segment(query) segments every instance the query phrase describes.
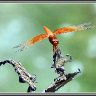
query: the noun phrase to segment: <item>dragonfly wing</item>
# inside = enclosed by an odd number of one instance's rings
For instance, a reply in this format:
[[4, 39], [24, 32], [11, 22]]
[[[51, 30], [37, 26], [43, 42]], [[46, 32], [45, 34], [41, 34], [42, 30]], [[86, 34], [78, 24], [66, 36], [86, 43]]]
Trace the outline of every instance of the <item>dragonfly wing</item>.
[[21, 48], [17, 51], [23, 51], [24, 48], [28, 46], [31, 46], [37, 42], [42, 41], [42, 40], [47, 38], [48, 37], [47, 34], [41, 34], [37, 36], [36, 36], [31, 39], [27, 41], [22, 44], [16, 46], [13, 48]]
[[27, 45], [31, 46], [37, 42], [42, 41], [42, 40], [47, 38], [48, 37], [47, 34], [41, 34], [39, 35], [34, 37], [26, 42]]
[[85, 23], [80, 25], [74, 26], [68, 26], [60, 28], [54, 31], [55, 36], [57, 34], [65, 33], [72, 32], [73, 32], [85, 30], [88, 29], [96, 27], [90, 24], [92, 23]]

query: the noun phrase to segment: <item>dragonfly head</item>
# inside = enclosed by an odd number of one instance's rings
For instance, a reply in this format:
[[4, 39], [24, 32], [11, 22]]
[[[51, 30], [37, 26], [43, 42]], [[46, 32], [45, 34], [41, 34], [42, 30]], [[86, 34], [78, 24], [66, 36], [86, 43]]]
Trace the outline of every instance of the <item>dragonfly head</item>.
[[50, 42], [53, 46], [57, 46], [59, 43], [58, 39], [54, 36], [49, 36], [49, 40]]
[[52, 41], [54, 46], [57, 46], [59, 42], [58, 39], [53, 39]]

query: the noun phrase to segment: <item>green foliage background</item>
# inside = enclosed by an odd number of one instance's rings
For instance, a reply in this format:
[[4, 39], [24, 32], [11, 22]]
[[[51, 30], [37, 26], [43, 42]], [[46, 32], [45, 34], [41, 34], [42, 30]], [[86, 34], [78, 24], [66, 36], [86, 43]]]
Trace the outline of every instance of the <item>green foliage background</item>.
[[[57, 76], [53, 69], [51, 69], [52, 59], [52, 47], [48, 40], [48, 39], [42, 41], [29, 48], [28, 48], [22, 52], [16, 52], [16, 49], [13, 49], [13, 47], [19, 44], [24, 42], [29, 39], [39, 34], [44, 33], [43, 26], [46, 26], [52, 30], [52, 31], [60, 27], [62, 27], [68, 25], [76, 25], [84, 23], [91, 22], [95, 25], [96, 19], [96, 4], [74, 4], [68, 4], [64, 3], [60, 4], [56, 4], [52, 3], [46, 4], [40, 3], [42, 4], [34, 3], [36, 4], [31, 3], [29, 4], [1, 3], [0, 6], [0, 60], [12, 59], [18, 61], [20, 61], [22, 64], [30, 74], [36, 74], [37, 76], [37, 81], [38, 83], [36, 84], [37, 88], [36, 92], [43, 92], [43, 90], [49, 86]], [[82, 73], [80, 74], [73, 80], [57, 91], [58, 93], [75, 92], [95, 92], [96, 90], [96, 33], [96, 29], [91, 29], [81, 32], [76, 32], [67, 34], [62, 34], [57, 36], [60, 42], [59, 47], [62, 51], [62, 55], [69, 54], [73, 57], [73, 61], [65, 64], [65, 68], [66, 72], [73, 72], [80, 68]], [[28, 89], [28, 84], [19, 83], [18, 79], [18, 75], [15, 72], [12, 66], [8, 64], [0, 66], [0, 92], [22, 92], [26, 93], [27, 87]]]

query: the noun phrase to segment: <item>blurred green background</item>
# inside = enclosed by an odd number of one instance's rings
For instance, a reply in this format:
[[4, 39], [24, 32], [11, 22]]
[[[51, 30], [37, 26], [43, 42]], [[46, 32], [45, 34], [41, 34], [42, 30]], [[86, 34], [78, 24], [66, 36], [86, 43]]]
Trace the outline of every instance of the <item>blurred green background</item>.
[[[51, 69], [52, 61], [52, 46], [47, 39], [44, 40], [27, 49], [22, 52], [16, 52], [17, 49], [13, 49], [13, 47], [24, 42], [29, 39], [39, 34], [44, 33], [43, 26], [46, 26], [53, 31], [54, 30], [60, 27], [62, 27], [68, 25], [76, 25], [84, 23], [90, 22], [95, 25], [96, 25], [96, 4], [76, 4], [78, 3], [71, 4], [65, 3], [59, 4], [50, 4], [52, 3], [46, 4], [32, 3], [28, 4], [2, 3], [0, 5], [0, 60], [12, 59], [16, 61], [20, 61], [22, 64], [30, 74], [36, 74], [37, 76], [37, 82], [39, 83], [36, 83], [37, 88], [36, 92], [40, 92], [40, 93], [49, 86], [58, 75], [55, 73], [53, 69]], [[82, 32], [78, 32], [62, 34], [57, 36], [60, 42], [59, 47], [62, 51], [62, 55], [70, 54], [72, 56], [73, 60], [72, 62], [68, 63], [65, 64], [65, 67], [66, 73], [71, 72], [77, 71], [78, 68], [80, 68], [82, 73], [75, 77], [75, 79], [68, 83], [63, 87], [57, 91], [57, 93], [76, 92], [96, 92], [96, 33], [96, 29], [89, 29], [91, 30], [86, 30]], [[4, 93], [7, 92], [14, 92], [16, 93], [21, 92], [26, 93], [27, 87], [28, 89], [28, 84], [24, 83], [19, 83], [18, 75], [17, 74], [12, 66], [8, 64], [0, 66], [0, 92]]]

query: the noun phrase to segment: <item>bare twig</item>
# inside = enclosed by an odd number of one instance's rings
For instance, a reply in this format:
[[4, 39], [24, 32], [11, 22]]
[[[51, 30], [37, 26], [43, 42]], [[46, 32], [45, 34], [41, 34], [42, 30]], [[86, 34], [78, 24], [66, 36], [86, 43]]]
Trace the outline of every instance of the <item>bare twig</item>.
[[20, 62], [17, 62], [13, 60], [3, 60], [5, 61], [0, 61], [0, 67], [3, 63], [3, 65], [7, 63], [11, 64], [14, 68], [15, 72], [18, 74], [19, 78], [19, 82], [22, 83], [28, 83], [29, 85], [28, 90], [27, 88], [27, 92], [31, 92], [36, 90], [36, 87], [34, 83], [35, 83], [36, 79], [36, 75], [31, 76], [21, 64]]
[[56, 80], [51, 84], [50, 85], [45, 91], [46, 92], [55, 92], [56, 91], [63, 86], [69, 82], [79, 73], [80, 73], [80, 69], [78, 72], [70, 73], [66, 75], [65, 75], [67, 79], [65, 81], [65, 78], [63, 76], [56, 78]]
[[45, 92], [54, 92], [58, 90], [58, 89], [62, 87], [69, 82], [79, 73], [80, 73], [80, 69], [78, 69], [78, 72], [71, 73], [67, 74], [65, 74], [64, 64], [68, 62], [71, 62], [72, 61], [72, 57], [68, 54], [66, 56], [62, 56], [61, 53], [60, 49], [58, 48], [57, 48], [54, 53], [53, 56], [53, 66], [52, 64], [51, 68], [54, 68], [56, 73], [59, 74], [59, 77], [55, 78], [53, 83], [49, 85], [49, 86], [46, 90], [45, 88]]

